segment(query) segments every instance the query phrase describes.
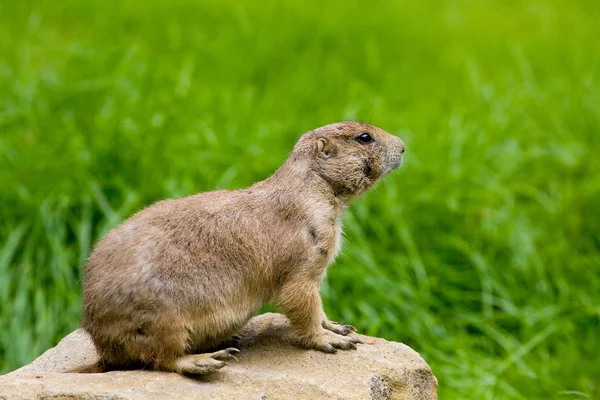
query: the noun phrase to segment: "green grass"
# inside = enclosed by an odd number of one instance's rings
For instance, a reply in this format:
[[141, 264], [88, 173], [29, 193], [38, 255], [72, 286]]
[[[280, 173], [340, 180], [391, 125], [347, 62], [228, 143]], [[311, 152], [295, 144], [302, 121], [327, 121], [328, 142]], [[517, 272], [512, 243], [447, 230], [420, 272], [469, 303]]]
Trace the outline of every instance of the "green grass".
[[324, 283], [323, 294], [329, 317], [353, 323], [361, 332], [404, 342], [422, 354], [438, 377], [442, 399], [600, 399], [600, 4], [596, 1], [381, 1], [367, 2], [235, 1], [44, 1], [0, 1], [0, 370], [5, 372], [27, 363], [79, 325], [81, 268], [93, 242], [131, 213], [159, 199], [215, 189], [244, 187], [268, 176], [281, 164], [301, 132], [335, 121], [353, 119], [369, 121], [403, 138], [408, 147], [403, 168], [350, 208], [346, 218], [346, 247]]

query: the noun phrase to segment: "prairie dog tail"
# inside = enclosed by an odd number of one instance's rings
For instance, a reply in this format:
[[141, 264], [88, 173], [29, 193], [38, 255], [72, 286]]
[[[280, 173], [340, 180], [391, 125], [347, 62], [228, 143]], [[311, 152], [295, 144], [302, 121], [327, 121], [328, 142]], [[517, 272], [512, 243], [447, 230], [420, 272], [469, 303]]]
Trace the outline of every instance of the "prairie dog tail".
[[91, 364], [76, 367], [65, 372], [68, 373], [99, 373], [106, 372], [106, 368], [98, 361], [98, 362]]

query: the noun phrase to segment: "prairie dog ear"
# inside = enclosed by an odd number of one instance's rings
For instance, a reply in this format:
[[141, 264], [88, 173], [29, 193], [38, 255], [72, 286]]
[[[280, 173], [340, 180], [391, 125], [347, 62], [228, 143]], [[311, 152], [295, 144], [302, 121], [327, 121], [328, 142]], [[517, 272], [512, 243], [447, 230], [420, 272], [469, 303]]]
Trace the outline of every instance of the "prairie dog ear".
[[323, 137], [319, 137], [316, 142], [316, 153], [320, 158], [327, 159], [331, 157], [336, 154], [336, 147], [331, 141]]

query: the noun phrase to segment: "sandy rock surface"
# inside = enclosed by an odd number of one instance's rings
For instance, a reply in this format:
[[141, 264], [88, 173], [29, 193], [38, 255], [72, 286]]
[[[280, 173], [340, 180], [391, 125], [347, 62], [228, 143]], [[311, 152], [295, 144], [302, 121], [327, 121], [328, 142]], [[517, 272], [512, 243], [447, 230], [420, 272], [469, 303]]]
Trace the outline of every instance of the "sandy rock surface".
[[68, 335], [55, 347], [46, 352], [30, 364], [0, 378], [0, 400], [9, 399], [81, 400], [110, 399], [252, 399], [256, 400], [279, 399], [437, 399], [437, 381], [428, 365], [415, 351], [403, 344], [360, 335], [363, 342], [356, 351], [339, 351], [335, 354], [299, 349], [291, 343], [291, 333], [287, 319], [283, 315], [270, 313], [253, 318], [241, 332], [239, 362], [233, 362], [211, 377], [199, 380], [172, 373], [149, 371], [116, 371], [99, 374], [76, 374], [64, 372], [77, 366], [91, 363], [96, 360], [96, 354], [91, 341], [85, 332], [78, 330]]

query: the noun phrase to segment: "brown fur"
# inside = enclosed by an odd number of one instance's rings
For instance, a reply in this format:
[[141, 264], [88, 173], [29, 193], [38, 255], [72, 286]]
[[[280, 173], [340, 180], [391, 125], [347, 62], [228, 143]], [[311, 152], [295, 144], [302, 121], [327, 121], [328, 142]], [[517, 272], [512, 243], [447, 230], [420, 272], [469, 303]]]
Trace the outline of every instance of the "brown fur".
[[[356, 122], [344, 122], [324, 126], [303, 135], [284, 164], [271, 177], [246, 189], [230, 191], [222, 190], [199, 194], [176, 200], [161, 201], [135, 214], [99, 241], [86, 264], [83, 289], [83, 327], [91, 336], [100, 357], [98, 364], [79, 369], [84, 372], [142, 367], [196, 374], [208, 374], [223, 366], [236, 350], [232, 349], [211, 354], [195, 354], [214, 348], [227, 340], [251, 318], [264, 303], [274, 301], [288, 317], [303, 346], [329, 352], [341, 349], [355, 348], [356, 338], [346, 336], [353, 328], [329, 321], [323, 312], [319, 291], [322, 276], [340, 249], [342, 212], [350, 200], [363, 193], [389, 172], [400, 166], [404, 145], [401, 140], [372, 125]], [[365, 131], [375, 139], [370, 143], [361, 143], [356, 139]]]

